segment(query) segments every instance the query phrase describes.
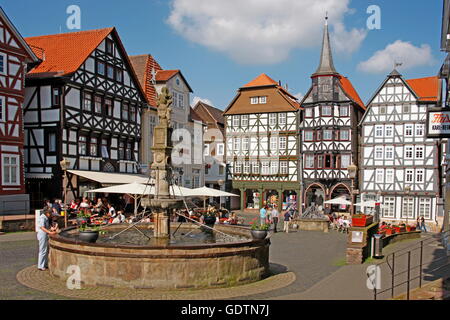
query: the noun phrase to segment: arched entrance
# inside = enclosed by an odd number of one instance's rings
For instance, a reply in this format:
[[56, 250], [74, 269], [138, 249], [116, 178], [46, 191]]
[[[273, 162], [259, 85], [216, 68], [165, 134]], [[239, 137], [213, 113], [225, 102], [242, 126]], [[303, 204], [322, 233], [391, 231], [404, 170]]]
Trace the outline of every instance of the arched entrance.
[[[341, 183], [332, 187], [330, 195], [331, 195], [331, 199], [342, 198], [343, 198], [351, 202], [351, 193], [350, 188], [346, 185]], [[332, 205], [332, 212], [349, 213], [350, 211], [350, 206], [344, 205]]]
[[311, 184], [307, 189], [305, 193], [305, 204], [306, 208], [307, 208], [314, 205], [322, 206], [326, 198], [325, 189], [322, 185], [318, 184]]

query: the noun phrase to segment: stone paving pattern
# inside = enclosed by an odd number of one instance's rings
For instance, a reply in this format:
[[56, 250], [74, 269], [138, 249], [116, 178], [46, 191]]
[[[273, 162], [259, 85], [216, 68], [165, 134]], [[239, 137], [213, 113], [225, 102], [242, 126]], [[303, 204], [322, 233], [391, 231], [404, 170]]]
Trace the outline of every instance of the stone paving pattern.
[[[292, 230], [289, 234], [280, 232], [271, 234], [270, 262], [271, 269], [276, 275], [264, 281], [232, 288], [222, 288], [208, 289], [203, 291], [191, 290], [150, 294], [133, 290], [133, 299], [209, 299], [214, 296], [218, 299], [235, 299], [326, 300], [373, 300], [373, 292], [367, 289], [366, 269], [371, 264], [383, 263], [383, 260], [369, 261], [361, 265], [345, 265], [345, 252], [347, 235], [333, 231], [328, 233]], [[44, 272], [38, 277], [32, 277], [38, 270], [25, 268], [37, 264], [37, 244], [35, 232], [0, 235], [0, 299], [68, 299], [63, 296], [83, 299], [82, 293], [99, 292], [100, 298], [112, 294], [111, 299], [122, 299], [122, 294], [113, 295], [111, 288], [84, 289], [74, 295], [60, 290], [48, 277], [48, 272]], [[450, 273], [450, 269], [444, 269], [437, 273], [426, 273], [430, 266], [425, 266], [424, 286]], [[384, 250], [385, 254], [412, 246], [417, 246], [419, 240], [415, 239], [393, 244]], [[443, 250], [437, 246], [430, 245], [426, 247], [424, 261], [428, 261], [434, 257], [442, 255]], [[22, 281], [28, 279], [41, 289], [46, 286], [54, 287], [47, 293], [24, 286], [16, 279], [16, 274]], [[387, 287], [389, 281], [388, 272], [383, 265], [383, 275], [382, 288]], [[251, 221], [255, 214], [246, 214], [246, 224]], [[216, 289], [214, 295], [205, 292]], [[382, 299], [390, 299], [390, 295], [384, 295]], [[399, 269], [405, 262], [399, 261]], [[277, 229], [282, 230], [282, 221]], [[400, 287], [397, 295], [403, 293]]]

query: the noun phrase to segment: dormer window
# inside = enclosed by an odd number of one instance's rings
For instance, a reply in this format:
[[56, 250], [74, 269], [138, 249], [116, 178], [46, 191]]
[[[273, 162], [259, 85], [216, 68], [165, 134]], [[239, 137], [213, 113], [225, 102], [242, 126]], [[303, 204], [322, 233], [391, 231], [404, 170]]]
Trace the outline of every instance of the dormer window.
[[249, 98], [251, 99], [251, 104], [266, 104], [267, 102], [267, 96], [260, 96], [256, 97], [253, 97]]

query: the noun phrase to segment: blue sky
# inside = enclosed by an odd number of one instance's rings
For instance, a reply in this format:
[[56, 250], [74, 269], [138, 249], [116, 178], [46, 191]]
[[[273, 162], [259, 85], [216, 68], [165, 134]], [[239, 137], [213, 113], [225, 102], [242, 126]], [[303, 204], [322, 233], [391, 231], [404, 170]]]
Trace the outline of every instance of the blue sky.
[[[194, 91], [194, 96], [210, 100], [217, 107], [223, 109], [231, 102], [238, 88], [263, 72], [287, 85], [293, 94], [306, 93], [310, 85], [310, 76], [318, 65], [324, 12], [329, 9], [331, 35], [341, 40], [333, 45], [334, 60], [337, 71], [349, 78], [365, 103], [384, 80], [388, 71], [373, 72], [375, 70], [392, 69], [393, 63], [382, 54], [367, 68], [361, 68], [360, 63], [369, 60], [375, 53], [400, 40], [403, 46], [395, 45], [385, 52], [394, 52], [398, 60], [404, 62], [404, 67], [400, 70], [406, 78], [412, 78], [436, 75], [444, 58], [439, 48], [442, 7], [442, 0], [370, 0], [332, 0], [316, 1], [314, 10], [298, 5], [307, 4], [314, 0], [259, 0], [241, 0], [239, 7], [233, 7], [233, 1], [202, 0], [134, 0], [130, 1], [44, 0], [1, 0], [0, 4], [24, 37], [73, 31], [66, 28], [66, 8], [70, 5], [78, 5], [81, 9], [81, 30], [85, 30], [115, 26], [129, 55], [151, 53], [165, 69], [181, 69]], [[381, 11], [381, 30], [367, 30], [366, 21], [370, 15], [366, 11], [369, 5], [378, 5]], [[340, 23], [345, 29], [338, 38], [334, 23]], [[273, 35], [265, 37], [273, 31]]]

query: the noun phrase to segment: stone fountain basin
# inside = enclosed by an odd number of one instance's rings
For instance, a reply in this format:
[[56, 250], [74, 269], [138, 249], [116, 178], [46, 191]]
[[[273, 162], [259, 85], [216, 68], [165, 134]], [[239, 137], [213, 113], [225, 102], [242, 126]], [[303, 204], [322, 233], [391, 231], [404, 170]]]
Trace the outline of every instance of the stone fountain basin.
[[[50, 237], [49, 270], [52, 275], [65, 281], [72, 275], [73, 266], [78, 266], [80, 271], [80, 279], [83, 286], [104, 286], [141, 289], [150, 288], [166, 289], [197, 288], [220, 286], [232, 286], [257, 281], [269, 275], [269, 253], [270, 239], [252, 240], [249, 228], [223, 225], [216, 225], [215, 229], [231, 235], [245, 236], [249, 240], [223, 243], [212, 243], [189, 245], [169, 245], [153, 246], [123, 245], [99, 243], [92, 244], [81, 242], [75, 239], [63, 236], [67, 233], [76, 232], [75, 228], [67, 228], [59, 235]], [[127, 224], [107, 227], [119, 231], [125, 229]], [[186, 223], [183, 228], [198, 228], [198, 226]], [[151, 228], [153, 225], [139, 225], [139, 228]]]

